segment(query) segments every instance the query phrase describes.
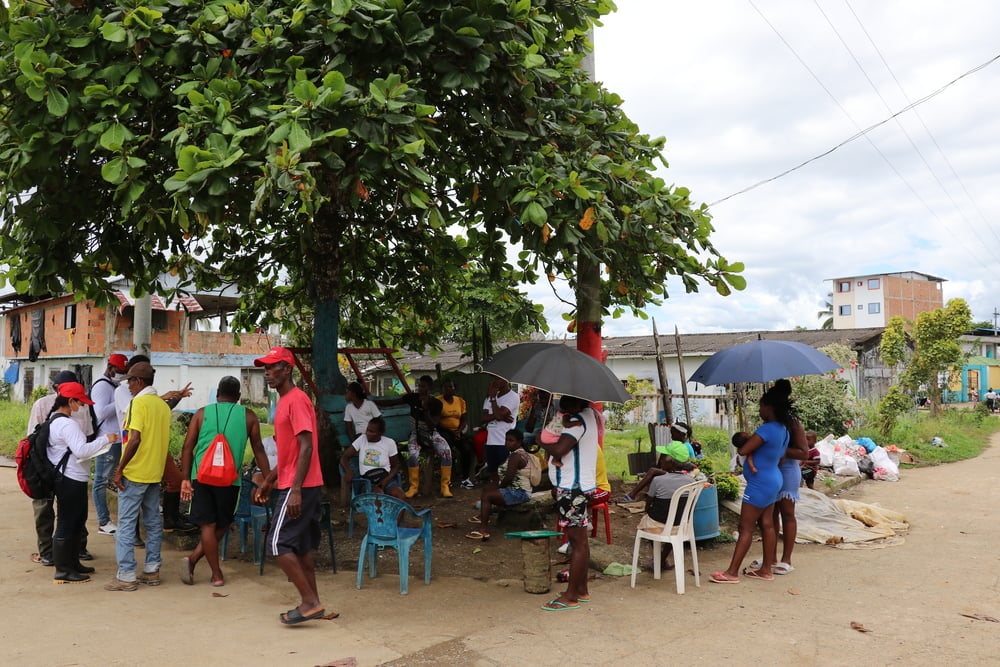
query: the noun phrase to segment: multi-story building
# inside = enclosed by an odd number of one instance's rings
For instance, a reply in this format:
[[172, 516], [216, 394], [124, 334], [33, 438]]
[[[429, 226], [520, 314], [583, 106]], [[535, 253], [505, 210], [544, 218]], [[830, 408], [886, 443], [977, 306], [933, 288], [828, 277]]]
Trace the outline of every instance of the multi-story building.
[[910, 271], [894, 273], [873, 274], [832, 279], [833, 329], [851, 329], [877, 327], [885, 327], [890, 317], [899, 316], [907, 320], [914, 320], [919, 313], [944, 307], [942, 284], [945, 279], [917, 272]]

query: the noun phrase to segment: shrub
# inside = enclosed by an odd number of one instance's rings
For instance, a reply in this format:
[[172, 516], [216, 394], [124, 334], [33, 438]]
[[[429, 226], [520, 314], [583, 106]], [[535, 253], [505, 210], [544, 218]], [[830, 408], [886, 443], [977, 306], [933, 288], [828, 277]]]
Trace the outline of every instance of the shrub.
[[734, 473], [718, 473], [713, 476], [713, 481], [717, 488], [718, 496], [720, 500], [735, 500], [739, 496], [740, 488], [740, 484]]
[[32, 405], [38, 400], [44, 397], [50, 393], [47, 385], [41, 385], [34, 388], [31, 394], [30, 400], [29, 404]]
[[898, 385], [892, 385], [879, 403], [876, 416], [876, 421], [879, 434], [884, 441], [891, 436], [900, 416], [910, 411], [913, 407], [912, 399], [904, 393]]

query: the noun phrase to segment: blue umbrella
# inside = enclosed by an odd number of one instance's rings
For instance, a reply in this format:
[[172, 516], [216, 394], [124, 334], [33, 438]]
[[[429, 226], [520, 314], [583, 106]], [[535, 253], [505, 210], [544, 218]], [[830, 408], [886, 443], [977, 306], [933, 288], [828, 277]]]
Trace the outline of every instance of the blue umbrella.
[[840, 368], [833, 360], [809, 345], [796, 342], [772, 340], [758, 340], [721, 350], [710, 357], [692, 374], [689, 381], [709, 385], [727, 384], [741, 382], [762, 383], [784, 378], [827, 373]]

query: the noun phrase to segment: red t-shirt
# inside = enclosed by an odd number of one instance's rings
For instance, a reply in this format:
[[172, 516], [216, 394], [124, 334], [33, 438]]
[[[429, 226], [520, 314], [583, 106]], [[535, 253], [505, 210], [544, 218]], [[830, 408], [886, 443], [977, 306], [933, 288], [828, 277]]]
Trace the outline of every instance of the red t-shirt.
[[275, 436], [278, 457], [277, 466], [277, 489], [289, 489], [293, 484], [298, 464], [299, 450], [297, 435], [304, 432], [311, 433], [313, 445], [309, 469], [302, 484], [302, 488], [322, 486], [324, 482], [319, 462], [317, 426], [314, 408], [307, 394], [296, 386], [290, 391], [279, 399], [275, 413]]

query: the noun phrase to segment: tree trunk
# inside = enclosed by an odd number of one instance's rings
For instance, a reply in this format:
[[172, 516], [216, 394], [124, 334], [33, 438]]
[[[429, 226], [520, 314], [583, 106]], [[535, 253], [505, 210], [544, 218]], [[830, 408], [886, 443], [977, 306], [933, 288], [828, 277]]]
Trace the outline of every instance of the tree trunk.
[[331, 486], [339, 480], [340, 433], [346, 401], [345, 397], [346, 379], [340, 371], [338, 360], [342, 261], [341, 243], [344, 229], [348, 221], [334, 204], [328, 202], [320, 208], [312, 225], [312, 242], [308, 253], [316, 299], [314, 315], [312, 370], [318, 393], [316, 398], [320, 436], [320, 459], [326, 484]]

